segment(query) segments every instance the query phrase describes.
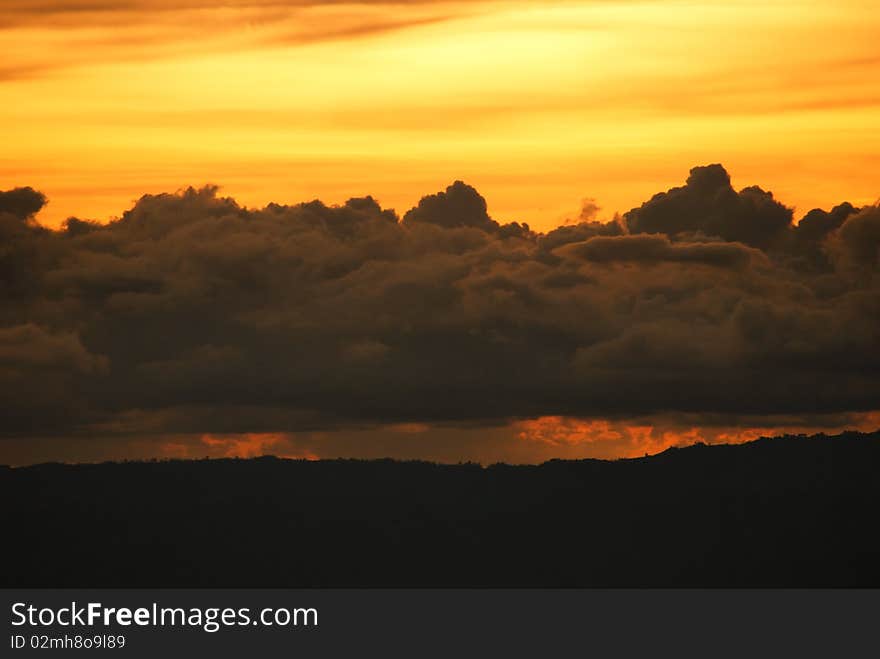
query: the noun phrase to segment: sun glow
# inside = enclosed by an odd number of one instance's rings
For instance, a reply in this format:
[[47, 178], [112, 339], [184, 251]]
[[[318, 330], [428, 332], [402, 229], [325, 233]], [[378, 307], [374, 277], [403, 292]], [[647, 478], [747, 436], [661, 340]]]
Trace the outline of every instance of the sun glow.
[[6, 56], [0, 71], [0, 188], [29, 184], [46, 191], [52, 201], [40, 219], [54, 226], [70, 215], [106, 220], [143, 194], [211, 181], [250, 205], [319, 197], [330, 203], [369, 193], [403, 212], [423, 193], [461, 177], [476, 185], [494, 204], [490, 211], [501, 220], [525, 220], [544, 230], [577, 213], [580, 199], [595, 196], [605, 215], [628, 208], [677, 180], [679, 172], [699, 162], [724, 161], [742, 182], [759, 181], [802, 211], [839, 202], [867, 203], [880, 195], [874, 178], [880, 150], [876, 74], [880, 53], [875, 36], [880, 18], [862, 2], [704, 3], [604, 2], [510, 2], [311, 5], [307, 3], [233, 2], [220, 9], [197, 1], [175, 6], [152, 0], [122, 10], [32, 13], [20, 2], [1, 26]]

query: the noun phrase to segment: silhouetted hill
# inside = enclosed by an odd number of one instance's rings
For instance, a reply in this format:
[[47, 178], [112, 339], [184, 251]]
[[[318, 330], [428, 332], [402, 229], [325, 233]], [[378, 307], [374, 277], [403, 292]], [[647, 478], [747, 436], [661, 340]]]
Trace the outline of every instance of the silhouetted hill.
[[878, 504], [880, 500], [880, 433], [765, 439], [739, 446], [695, 446], [641, 459], [614, 461], [552, 461], [539, 466], [441, 465], [419, 462], [341, 460], [308, 462], [272, 458], [34, 466], [0, 470], [5, 553], [3, 586], [876, 586], [880, 586]]

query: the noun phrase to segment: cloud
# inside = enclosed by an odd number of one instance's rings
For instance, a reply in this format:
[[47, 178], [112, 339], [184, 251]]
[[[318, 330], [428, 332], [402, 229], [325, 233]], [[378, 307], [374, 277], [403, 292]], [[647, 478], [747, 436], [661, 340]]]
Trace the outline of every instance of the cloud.
[[757, 247], [772, 247], [779, 241], [792, 222], [792, 211], [774, 199], [772, 194], [756, 186], [745, 187], [737, 193], [732, 186], [728, 173], [720, 164], [693, 168], [685, 185], [656, 195], [640, 207], [625, 214], [628, 225], [632, 233], [663, 233], [671, 236], [696, 233], [729, 241], [737, 241]]
[[[163, 0], [106, 1], [102, 0], [69, 0], [58, 2], [23, 2], [15, 0], [4, 3], [0, 30], [12, 44], [5, 62], [0, 67], [0, 81], [44, 77], [63, 69], [115, 62], [139, 62], [210, 54], [225, 55], [234, 52], [258, 52], [265, 49], [295, 48], [323, 43], [364, 39], [469, 17], [493, 4], [488, 2], [467, 4], [437, 0], [412, 0], [408, 1], [366, 0], [347, 2], [343, 0], [236, 0], [220, 3], [197, 0], [170, 2]], [[25, 47], [34, 41], [34, 29], [39, 30], [40, 48]]]
[[582, 202], [582, 208], [579, 216], [580, 222], [588, 222], [596, 220], [601, 207], [597, 204], [595, 199], [591, 198], [585, 198]]
[[45, 204], [47, 200], [43, 194], [28, 187], [14, 189], [7, 191], [0, 191], [0, 214], [9, 214], [18, 219], [23, 220], [36, 214]]
[[415, 223], [423, 222], [447, 228], [472, 227], [491, 232], [498, 228], [498, 224], [488, 216], [486, 200], [472, 187], [460, 181], [456, 181], [443, 192], [423, 197], [417, 206], [406, 213], [403, 221]]
[[623, 262], [646, 263], [675, 262], [689, 263], [732, 268], [745, 267], [755, 258], [761, 260], [762, 253], [738, 243], [711, 242], [707, 243], [672, 243], [668, 237], [657, 234], [640, 234], [620, 236], [598, 236], [560, 249], [559, 253], [589, 261], [602, 262]]
[[836, 264], [845, 269], [858, 269], [870, 274], [876, 272], [880, 266], [880, 207], [868, 207], [856, 213], [849, 214], [838, 230], [834, 232], [829, 243], [829, 250]]
[[104, 364], [104, 360], [88, 353], [84, 348], [75, 334], [64, 332], [53, 334], [43, 328], [30, 324], [0, 328], [0, 360], [7, 368], [9, 373], [12, 367], [25, 368], [31, 370], [45, 368], [73, 372], [83, 372], [87, 373], [99, 370]]
[[116, 221], [103, 225], [72, 218], [58, 232], [41, 228], [31, 217], [46, 200], [31, 189], [0, 193], [0, 287], [5, 303], [0, 310], [0, 427], [6, 437], [199, 433], [206, 436], [375, 428], [406, 424], [499, 424], [531, 418], [631, 419], [674, 414], [692, 415], [691, 424], [720, 415], [755, 420], [774, 415], [846, 414], [874, 410], [880, 397], [880, 298], [876, 207], [812, 211], [796, 226], [789, 210], [755, 187], [734, 193], [725, 170], [716, 165], [692, 170], [687, 185], [659, 194], [618, 221], [587, 221], [538, 235], [523, 224], [498, 222], [477, 190], [460, 181], [422, 200], [401, 218], [369, 196], [330, 207], [319, 201], [248, 209], [210, 187], [142, 197]]
[[346, 0], [227, 0], [218, 7], [218, 3], [208, 0], [54, 0], [48, 3], [32, 0], [8, 0], [4, 3], [5, 17], [0, 23], [0, 28], [21, 23], [58, 23], [66, 20], [70, 24], [92, 20], [103, 16], [123, 22], [126, 16], [135, 13], [147, 15], [159, 15], [171, 12], [208, 11], [222, 10], [226, 11], [259, 10], [266, 12], [280, 12], [302, 9], [351, 5], [390, 7], [398, 6], [443, 4], [443, 0], [360, 0], [353, 2]]

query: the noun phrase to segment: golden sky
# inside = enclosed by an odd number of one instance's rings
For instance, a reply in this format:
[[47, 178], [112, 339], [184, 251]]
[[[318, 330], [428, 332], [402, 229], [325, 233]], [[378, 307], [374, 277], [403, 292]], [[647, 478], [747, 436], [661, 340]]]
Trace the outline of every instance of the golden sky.
[[880, 197], [876, 172], [880, 170], [880, 17], [874, 0], [807, 0], [716, 2], [632, 2], [625, 0], [550, 2], [360, 2], [156, 0], [6, 0], [0, 9], [0, 189], [30, 184], [52, 200], [39, 219], [54, 226], [70, 215], [105, 220], [120, 213], [142, 194], [211, 182], [250, 206], [318, 198], [333, 204], [368, 193], [402, 213], [422, 196], [461, 177], [485, 195], [496, 220], [524, 220], [544, 230], [578, 214], [583, 199], [595, 198], [605, 216], [634, 207], [655, 192], [679, 183], [691, 165], [724, 162], [738, 187], [759, 183], [801, 214], [814, 206], [828, 207], [845, 199], [859, 205]]

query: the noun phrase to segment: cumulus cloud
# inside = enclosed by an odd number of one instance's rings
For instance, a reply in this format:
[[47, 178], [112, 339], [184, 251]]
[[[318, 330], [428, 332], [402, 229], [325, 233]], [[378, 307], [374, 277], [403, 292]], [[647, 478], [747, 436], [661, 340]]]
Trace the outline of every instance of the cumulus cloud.
[[640, 234], [613, 237], [599, 236], [562, 248], [559, 253], [590, 261], [611, 263], [626, 262], [653, 264], [664, 262], [677, 262], [699, 264], [720, 267], [745, 267], [755, 258], [761, 259], [762, 253], [744, 246], [740, 243], [705, 242], [693, 243], [673, 243], [668, 237], [661, 234]]
[[514, 236], [523, 237], [529, 234], [529, 224], [514, 222], [501, 225], [489, 216], [485, 199], [472, 187], [461, 181], [456, 181], [442, 192], [423, 197], [417, 206], [406, 213], [403, 218], [404, 224], [425, 223], [445, 228], [457, 228], [472, 227], [491, 234], [498, 234], [508, 237]]
[[745, 187], [737, 193], [732, 186], [729, 175], [719, 163], [693, 169], [685, 185], [656, 195], [640, 207], [625, 214], [628, 225], [633, 233], [662, 233], [672, 235], [696, 233], [729, 241], [737, 241], [757, 247], [770, 247], [778, 243], [792, 223], [792, 211], [774, 199], [772, 194], [756, 186]]
[[37, 213], [45, 204], [46, 200], [45, 196], [29, 187], [24, 187], [6, 191], [0, 191], [0, 214], [8, 214], [21, 220], [25, 219]]
[[880, 266], [880, 209], [876, 207], [869, 207], [850, 215], [842, 223], [829, 242], [829, 250], [836, 264], [843, 268], [859, 269], [869, 274], [877, 271]]
[[756, 186], [735, 192], [723, 167], [713, 165], [692, 170], [686, 185], [656, 196], [618, 221], [586, 221], [539, 235], [525, 225], [494, 220], [478, 191], [460, 181], [423, 200], [401, 218], [369, 196], [330, 207], [318, 201], [248, 210], [211, 187], [143, 197], [117, 220], [105, 225], [72, 218], [58, 232], [41, 228], [32, 218], [46, 200], [29, 188], [0, 194], [0, 405], [3, 435], [18, 437], [72, 434], [273, 433], [420, 423], [485, 424], [540, 417], [629, 418], [666, 414], [747, 416], [833, 414], [873, 410], [880, 399], [880, 302], [877, 207], [812, 211], [796, 226], [789, 210]]

